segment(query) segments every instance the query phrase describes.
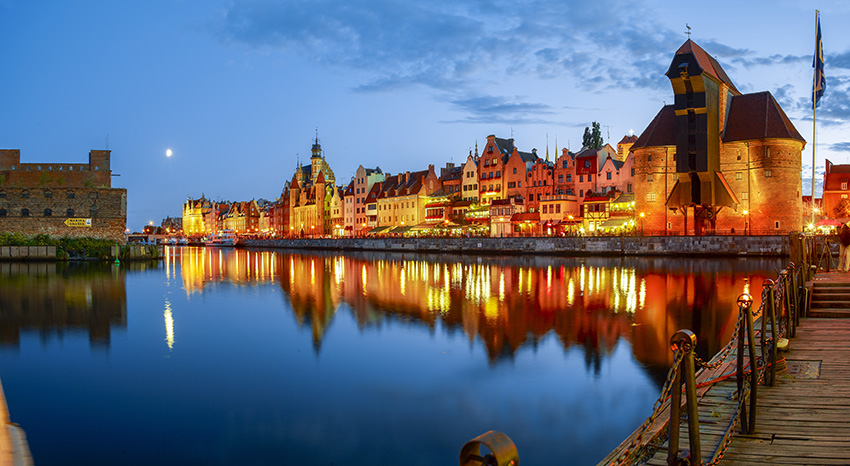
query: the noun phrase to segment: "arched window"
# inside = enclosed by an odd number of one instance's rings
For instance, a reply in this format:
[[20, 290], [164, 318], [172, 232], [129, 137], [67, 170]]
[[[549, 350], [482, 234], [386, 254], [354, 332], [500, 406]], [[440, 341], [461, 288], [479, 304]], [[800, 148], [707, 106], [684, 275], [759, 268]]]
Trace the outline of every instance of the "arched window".
[[68, 191], [66, 194], [66, 198], [71, 199], [75, 198], [75, 193], [72, 191]]
[[66, 215], [68, 217], [74, 217], [74, 210], [69, 208], [68, 210], [67, 208]]
[[24, 209], [21, 209], [21, 216], [24, 217], [29, 217], [30, 213], [29, 209], [26, 208], [22, 208]]
[[44, 217], [51, 217], [52, 215], [52, 210], [48, 208], [49, 209], [44, 209]]
[[6, 209], [2, 208], [0, 208], [0, 217], [6, 217], [7, 213]]

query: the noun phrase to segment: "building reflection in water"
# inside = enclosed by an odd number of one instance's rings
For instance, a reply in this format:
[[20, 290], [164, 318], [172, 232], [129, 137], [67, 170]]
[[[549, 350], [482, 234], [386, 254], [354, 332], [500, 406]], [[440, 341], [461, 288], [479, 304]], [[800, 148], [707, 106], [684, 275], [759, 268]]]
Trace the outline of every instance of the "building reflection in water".
[[455, 258], [435, 255], [372, 253], [337, 255], [330, 253], [303, 254], [284, 251], [182, 248], [167, 260], [179, 261], [183, 284], [188, 294], [201, 291], [209, 284], [222, 281], [245, 285], [278, 282], [300, 326], [311, 328], [315, 351], [319, 351], [323, 337], [344, 302], [362, 329], [392, 319], [435, 328], [439, 320], [449, 333], [461, 329], [472, 344], [479, 338], [491, 361], [512, 357], [522, 345], [534, 346], [550, 333], [556, 335], [565, 350], [575, 344], [584, 348], [588, 367], [597, 372], [601, 357], [611, 352], [622, 339], [630, 343], [635, 357], [647, 365], [665, 366], [673, 361], [668, 338], [680, 328], [692, 329], [699, 338], [698, 352], [704, 357], [713, 355], [733, 332], [737, 315], [736, 296], [752, 287], [760, 291], [763, 279], [781, 262], [770, 259], [701, 260], [658, 258], [603, 258], [520, 257], [490, 258], [462, 256]]
[[56, 263], [0, 263], [0, 343], [19, 346], [21, 332], [38, 331], [45, 342], [55, 335], [61, 338], [66, 331], [84, 330], [88, 331], [90, 343], [95, 346], [109, 347], [112, 327], [127, 328], [127, 308], [124, 270], [111, 264], [90, 263], [82, 264]]

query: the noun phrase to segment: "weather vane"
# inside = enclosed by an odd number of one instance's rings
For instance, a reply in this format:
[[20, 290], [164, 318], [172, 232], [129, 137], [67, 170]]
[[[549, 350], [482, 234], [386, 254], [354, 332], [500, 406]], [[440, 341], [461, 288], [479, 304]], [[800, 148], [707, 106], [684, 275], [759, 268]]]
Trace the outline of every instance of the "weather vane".
[[686, 27], [687, 29], [686, 34], [690, 40], [691, 32], [691, 28], [688, 23], [686, 23]]

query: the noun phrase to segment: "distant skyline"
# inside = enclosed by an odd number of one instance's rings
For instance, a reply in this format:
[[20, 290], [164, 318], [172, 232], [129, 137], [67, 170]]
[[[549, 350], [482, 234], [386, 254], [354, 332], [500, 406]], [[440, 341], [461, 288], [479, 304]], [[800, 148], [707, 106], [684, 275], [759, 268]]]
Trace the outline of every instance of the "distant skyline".
[[339, 184], [346, 185], [359, 164], [393, 173], [463, 162], [477, 140], [480, 148], [489, 134], [515, 139], [519, 150], [537, 149], [541, 156], [559, 146], [579, 150], [583, 128], [598, 120], [606, 142], [614, 144], [631, 131], [640, 134], [665, 102], [672, 103], [672, 90], [664, 73], [690, 27], [691, 38], [718, 60], [741, 93], [771, 91], [807, 142], [803, 155], [803, 194], [811, 194], [812, 128], [811, 96], [816, 7], [821, 11], [827, 86], [818, 111], [816, 186], [821, 182], [825, 159], [850, 164], [850, 35], [842, 26], [850, 14], [850, 4], [838, 1], [816, 3], [801, 1], [714, 2], [707, 4], [620, 1], [488, 0], [414, 2], [398, 0], [220, 1], [165, 0], [137, 3], [94, 1], [80, 2], [0, 0], [0, 52], [4, 58], [0, 148], [20, 149], [22, 162], [85, 163], [90, 149], [112, 149], [113, 186], [128, 189], [128, 227], [134, 230], [168, 216], [179, 216], [186, 196], [229, 200], [276, 199], [299, 161], [307, 162], [316, 132]]

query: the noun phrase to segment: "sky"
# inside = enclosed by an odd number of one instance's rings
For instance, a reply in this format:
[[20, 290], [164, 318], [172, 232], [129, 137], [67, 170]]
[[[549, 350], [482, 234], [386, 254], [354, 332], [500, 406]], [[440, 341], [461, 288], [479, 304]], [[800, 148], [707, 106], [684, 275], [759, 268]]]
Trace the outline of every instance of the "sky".
[[291, 1], [151, 0], [145, 2], [0, 0], [0, 94], [0, 148], [20, 149], [22, 163], [86, 163], [89, 150], [109, 148], [112, 155], [113, 186], [128, 190], [128, 227], [136, 232], [149, 222], [182, 215], [183, 201], [203, 195], [214, 200], [277, 199], [299, 161], [307, 163], [316, 133], [339, 185], [347, 184], [360, 164], [392, 174], [462, 163], [476, 143], [482, 148], [488, 135], [514, 139], [519, 150], [554, 154], [555, 146], [579, 150], [584, 128], [599, 121], [605, 141], [614, 144], [631, 131], [640, 134], [673, 93], [665, 73], [676, 51], [689, 37], [717, 59], [741, 93], [771, 91], [807, 143], [803, 153], [803, 193], [811, 193], [813, 132], [811, 98], [816, 9], [820, 10], [825, 57], [826, 91], [817, 112], [816, 193], [818, 197], [825, 160], [850, 164], [850, 31], [841, 25], [850, 17], [850, 2], [789, 0], [692, 2], [588, 0], [295, 0]]

